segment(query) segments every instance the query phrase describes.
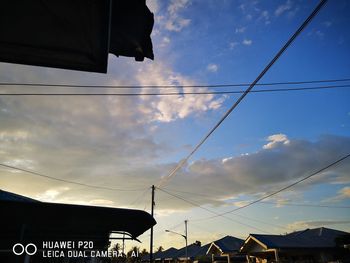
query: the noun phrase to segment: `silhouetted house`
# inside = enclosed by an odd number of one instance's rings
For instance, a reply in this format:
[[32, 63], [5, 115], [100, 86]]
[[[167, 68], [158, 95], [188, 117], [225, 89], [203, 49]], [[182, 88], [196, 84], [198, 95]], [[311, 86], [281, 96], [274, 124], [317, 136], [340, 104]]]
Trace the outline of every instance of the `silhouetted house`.
[[[111, 208], [93, 206], [73, 205], [42, 202], [8, 192], [0, 190], [0, 205], [2, 226], [0, 229], [0, 262], [18, 262], [33, 263], [80, 262], [73, 258], [44, 258], [44, 242], [67, 241], [77, 242], [80, 241], [93, 241], [93, 250], [108, 250], [109, 242], [111, 235], [121, 234], [127, 236], [127, 239], [135, 239], [157, 223], [152, 216], [144, 211], [127, 209]], [[32, 243], [36, 245], [38, 252], [34, 255], [29, 257], [24, 255], [18, 256], [14, 255], [13, 251], [13, 247], [16, 243], [27, 244]]]
[[276, 262], [345, 262], [349, 261], [350, 252], [349, 249], [344, 248], [344, 245], [338, 245], [336, 240], [350, 233], [322, 227], [321, 228], [309, 229], [299, 231], [284, 235], [269, 235], [251, 234], [245, 241], [240, 251], [246, 253], [248, 263], [253, 262], [261, 263]]
[[153, 15], [147, 7], [145, 0], [52, 0], [48, 1], [28, 0], [2, 0], [0, 11], [0, 61], [5, 62], [40, 66], [106, 73], [109, 53], [119, 56], [126, 56], [133, 57], [138, 61], [143, 61], [145, 57], [152, 59], [154, 58], [150, 36], [153, 28], [154, 20]]
[[[245, 240], [240, 239], [230, 236], [225, 237], [205, 245], [201, 246], [201, 243], [198, 241], [192, 244], [187, 247], [187, 258], [188, 262], [194, 262], [198, 263], [203, 262], [222, 261], [227, 262], [240, 262], [245, 261], [245, 256], [237, 255], [238, 252], [244, 241]], [[162, 252], [155, 253], [154, 258], [156, 262], [171, 263], [186, 262], [186, 247], [180, 248], [182, 249], [171, 248]], [[147, 257], [147, 258], [149, 262], [149, 257]]]
[[231, 236], [226, 236], [223, 238], [218, 240], [211, 243], [209, 248], [208, 249], [206, 254], [211, 255], [212, 261], [212, 262], [216, 261], [225, 262], [231, 263], [229, 262], [240, 262], [245, 261], [245, 257], [240, 255], [239, 256], [239, 251], [244, 242], [244, 240]]
[[178, 250], [177, 255], [176, 253], [177, 262], [193, 262], [196, 258], [196, 257], [200, 256], [200, 252], [203, 251], [200, 242], [198, 242], [188, 245], [187, 250], [187, 259], [186, 256], [186, 247], [184, 247]]
[[[168, 249], [161, 252], [158, 252], [154, 254], [154, 260], [157, 262], [167, 263], [186, 262], [186, 249], [185, 247], [178, 249], [172, 247]], [[199, 257], [204, 256], [206, 256], [206, 252], [209, 246], [209, 244], [204, 246], [201, 246], [200, 242], [195, 242], [197, 243], [192, 244], [187, 247], [187, 250], [188, 262], [192, 262]], [[142, 259], [144, 260], [142, 261], [149, 262], [149, 256], [148, 256]]]
[[[173, 247], [170, 248], [161, 252], [158, 252], [154, 254], [154, 260], [157, 262], [174, 262], [175, 258], [176, 260], [176, 255], [178, 254], [179, 250]], [[149, 262], [149, 257], [148, 260]]]

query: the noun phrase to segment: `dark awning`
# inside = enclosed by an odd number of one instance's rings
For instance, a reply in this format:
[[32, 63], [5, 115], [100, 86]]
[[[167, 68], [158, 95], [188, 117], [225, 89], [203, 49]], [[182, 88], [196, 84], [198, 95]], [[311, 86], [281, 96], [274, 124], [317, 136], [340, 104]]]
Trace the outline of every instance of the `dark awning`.
[[145, 57], [153, 59], [153, 53], [150, 35], [152, 31], [154, 20], [153, 15], [146, 6], [145, 0], [19, 0], [3, 0], [0, 4], [0, 61], [14, 63], [97, 72], [107, 72], [108, 52], [120, 56], [127, 56], [134, 57], [138, 61], [143, 61]]
[[[132, 238], [136, 238], [156, 224], [156, 222], [152, 216], [145, 211], [129, 209], [112, 208], [89, 206], [63, 204], [40, 202], [20, 202], [16, 201], [0, 200], [0, 208], [2, 216], [2, 224], [7, 226], [7, 230], [12, 231], [11, 228], [20, 228], [23, 226], [30, 231], [31, 235], [46, 233], [69, 233], [79, 235], [79, 233], [86, 235], [90, 233], [109, 233], [113, 231], [127, 232]], [[4, 228], [0, 232], [7, 231]]]

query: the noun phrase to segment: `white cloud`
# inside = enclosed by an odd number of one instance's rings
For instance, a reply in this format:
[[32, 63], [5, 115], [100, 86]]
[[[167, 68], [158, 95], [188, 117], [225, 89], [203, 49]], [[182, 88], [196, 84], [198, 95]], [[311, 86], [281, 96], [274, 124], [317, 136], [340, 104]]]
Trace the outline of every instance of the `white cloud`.
[[315, 33], [319, 38], [323, 39], [324, 38], [324, 34], [321, 30], [317, 30]]
[[218, 66], [217, 64], [210, 64], [207, 66], [207, 70], [210, 72], [217, 72], [219, 67]]
[[268, 143], [262, 147], [264, 148], [262, 149], [272, 149], [280, 145], [280, 144], [284, 144], [286, 145], [290, 143], [290, 142], [286, 135], [284, 134], [274, 134], [276, 135], [272, 135], [267, 138]]
[[292, 2], [289, 0], [288, 0], [283, 4], [278, 6], [276, 10], [275, 11], [275, 15], [278, 16], [282, 15], [284, 13], [292, 8]]
[[169, 5], [167, 10], [171, 14], [169, 15], [174, 15], [181, 10], [185, 8], [190, 4], [190, 0], [172, 0]]
[[[191, 95], [165, 96], [145, 96], [123, 97], [113, 96], [49, 97], [0, 97], [0, 108], [5, 110], [0, 111], [0, 158], [3, 163], [43, 173], [47, 175], [78, 182], [124, 188], [137, 188], [150, 185], [151, 181], [157, 181], [168, 168], [168, 164], [157, 165], [159, 159], [172, 153], [175, 149], [162, 142], [157, 141], [157, 132], [154, 127], [166, 122], [172, 122], [221, 108], [224, 98], [208, 94], [201, 96]], [[197, 84], [192, 79], [176, 72], [167, 64], [160, 62], [135, 63], [131, 59], [110, 57], [108, 75], [0, 63], [0, 77], [4, 82], [59, 83], [122, 85], [184, 85]], [[128, 192], [112, 195], [108, 192], [70, 185], [70, 189], [59, 194], [60, 188], [68, 184], [32, 176], [19, 171], [15, 172], [1, 167], [3, 189], [34, 197], [38, 197], [42, 200], [89, 204], [90, 200], [112, 200], [115, 206], [127, 204], [131, 198]], [[41, 92], [43, 89], [33, 87], [26, 90]], [[17, 87], [11, 87], [11, 92], [24, 91]], [[158, 91], [182, 91], [182, 87], [178, 88]], [[124, 92], [136, 92], [134, 88], [122, 90]], [[151, 91], [148, 89], [140, 89], [143, 93]], [[83, 91], [87, 93], [94, 91], [87, 89]], [[188, 91], [204, 91], [208, 89], [203, 89]]]
[[173, 18], [168, 20], [165, 25], [165, 28], [170, 31], [180, 32], [181, 30], [189, 25], [191, 21], [190, 19], [186, 19], [177, 17], [176, 20], [173, 16]]
[[311, 30], [309, 33], [308, 31], [308, 36], [315, 36], [320, 39], [322, 40], [324, 38], [325, 34], [324, 32], [318, 29], [315, 29]]
[[242, 207], [250, 203], [252, 201], [247, 200], [249, 201], [237, 201], [233, 202], [233, 205], [237, 207]]
[[238, 45], [240, 44], [237, 42], [230, 42], [229, 45], [229, 49], [232, 50]]
[[244, 39], [242, 42], [242, 44], [249, 46], [253, 43], [253, 41], [248, 39]]
[[38, 194], [35, 198], [42, 201], [51, 202], [56, 201], [54, 202], [59, 202], [58, 199], [59, 196], [66, 191], [70, 190], [70, 188], [66, 187], [60, 187], [58, 188], [53, 188], [49, 189], [42, 193]]
[[147, 0], [146, 3], [151, 12], [155, 14], [159, 11], [159, 4], [158, 0]]
[[245, 11], [245, 5], [244, 4], [240, 4], [239, 8], [243, 11]]
[[[145, 120], [151, 122], [155, 121], [162, 122], [170, 122], [179, 119], [183, 119], [189, 116], [220, 108], [224, 101], [224, 97], [217, 98], [211, 94], [198, 96], [197, 95], [185, 94], [186, 95], [170, 96], [162, 96], [150, 98], [149, 96], [142, 96], [141, 99], [144, 102], [140, 104], [139, 108], [145, 115]], [[153, 65], [139, 72], [137, 78], [140, 83], [144, 85], [168, 85], [172, 84], [181, 86], [182, 85], [195, 85], [194, 81], [181, 75], [168, 70], [162, 65]], [[207, 88], [187, 88], [186, 91], [193, 92], [207, 91]], [[159, 90], [159, 93], [166, 92], [178, 92], [183, 90], [176, 88], [175, 89]], [[145, 89], [141, 92], [148, 92], [149, 90]]]
[[190, 24], [191, 20], [187, 18], [183, 18], [179, 13], [183, 11], [185, 9], [191, 4], [191, 0], [172, 0], [167, 8], [168, 14], [167, 18], [164, 23], [165, 29], [172, 31], [179, 32]]
[[222, 159], [222, 163], [224, 163], [234, 158], [232, 157], [227, 157], [229, 158], [224, 158]]
[[235, 33], [244, 33], [246, 29], [246, 27], [242, 26], [244, 27], [239, 27], [235, 29]]
[[322, 23], [326, 28], [327, 26], [327, 28], [332, 26], [333, 23], [330, 21], [325, 21]]
[[165, 47], [169, 45], [171, 41], [169, 37], [163, 37], [161, 42], [160, 47]]
[[[197, 160], [188, 165], [175, 177], [171, 181], [172, 188], [190, 192], [199, 189], [213, 198], [199, 197], [195, 200], [200, 204], [225, 205], [224, 199], [231, 199], [232, 194], [249, 196], [253, 195], [254, 199], [262, 195], [283, 187], [301, 178], [306, 176], [332, 162], [341, 156], [347, 154], [350, 144], [350, 137], [325, 136], [321, 137], [319, 141], [313, 142], [302, 140], [291, 140], [282, 135], [273, 135], [269, 137], [274, 143], [267, 148], [248, 155], [227, 157], [223, 158], [206, 160], [206, 159]], [[303, 190], [308, 189], [314, 185], [328, 183], [332, 183], [336, 181], [350, 182], [347, 171], [350, 167], [350, 162], [344, 162], [337, 166], [320, 174], [298, 186], [297, 191], [294, 189], [285, 192], [276, 199], [277, 207], [282, 207], [287, 200], [296, 200], [295, 195], [301, 198]], [[242, 201], [237, 201], [236, 205], [242, 205], [246, 200]], [[214, 188], [208, 186], [216, 185]]]
[[261, 12], [260, 19], [263, 19], [265, 21], [265, 25], [267, 25], [271, 23], [270, 18], [269, 12], [266, 10], [265, 10]]
[[113, 201], [104, 199], [92, 199], [94, 200], [90, 200], [89, 203], [89, 204], [97, 206], [113, 206], [115, 203]]
[[340, 189], [334, 197], [328, 198], [322, 201], [323, 202], [338, 202], [346, 199], [350, 199], [350, 187], [345, 187], [341, 189]]
[[342, 188], [339, 192], [340, 194], [343, 198], [350, 198], [350, 187], [346, 187]]

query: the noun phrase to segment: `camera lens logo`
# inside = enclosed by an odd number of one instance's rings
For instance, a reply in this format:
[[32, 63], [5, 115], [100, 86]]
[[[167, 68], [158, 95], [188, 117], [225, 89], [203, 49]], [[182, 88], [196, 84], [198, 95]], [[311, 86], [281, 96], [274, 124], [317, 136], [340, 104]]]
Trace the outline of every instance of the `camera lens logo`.
[[26, 254], [30, 256], [36, 254], [37, 250], [36, 244], [30, 243], [25, 246], [20, 243], [16, 243], [13, 247], [13, 253], [16, 255], [21, 255], [25, 253]]

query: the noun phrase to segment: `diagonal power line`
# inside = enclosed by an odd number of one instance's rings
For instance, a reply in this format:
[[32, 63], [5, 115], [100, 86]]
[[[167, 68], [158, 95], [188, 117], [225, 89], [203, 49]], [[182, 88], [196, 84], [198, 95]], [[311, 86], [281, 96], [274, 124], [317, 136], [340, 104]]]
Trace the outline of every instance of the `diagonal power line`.
[[68, 180], [54, 177], [50, 176], [44, 174], [29, 170], [13, 166], [0, 163], [0, 166], [10, 169], [20, 171], [31, 174], [37, 176], [49, 179], [67, 183], [72, 184], [83, 186], [91, 188], [106, 190], [115, 191], [122, 191], [126, 192], [131, 191], [138, 191], [145, 190], [145, 188], [131, 189], [106, 187], [102, 186], [87, 184]]
[[242, 206], [223, 213], [221, 213], [217, 215], [203, 219], [198, 219], [198, 221], [201, 220], [205, 220], [214, 218], [219, 216], [223, 216], [243, 209], [253, 205], [271, 197], [296, 185], [302, 182], [307, 180], [312, 177], [317, 175], [345, 160], [350, 157], [350, 153], [331, 163], [326, 166], [307, 176], [298, 180], [293, 183], [286, 186], [278, 190], [264, 196], [253, 201], [248, 203], [248, 204]]
[[[344, 209], [349, 209], [350, 207], [350, 206], [336, 205], [332, 205], [312, 203], [298, 203], [286, 201], [281, 202], [271, 201], [262, 201], [259, 203], [267, 204], [271, 204], [285, 206], [290, 206], [305, 207], [324, 208]], [[165, 190], [172, 192], [180, 193], [192, 196], [199, 196], [207, 198], [209, 198], [209, 200], [215, 200], [213, 194], [208, 194], [192, 192], [174, 189], [165, 188]], [[241, 199], [239, 200], [237, 198], [237, 201], [246, 201]]]
[[190, 204], [202, 209], [212, 214], [214, 214], [213, 218], [215, 217], [219, 217], [219, 216], [223, 218], [241, 225], [243, 225], [249, 228], [254, 229], [265, 233], [269, 233], [264, 230], [260, 229], [256, 227], [233, 219], [224, 215], [220, 215], [220, 214], [214, 211], [200, 205], [194, 202], [184, 198], [180, 196], [169, 192], [161, 188], [156, 188], [159, 190], [165, 193], [183, 201]]
[[257, 77], [250, 85], [248, 88], [238, 99], [228, 110], [211, 130], [204, 137], [186, 157], [180, 161], [174, 169], [166, 176], [162, 178], [158, 186], [159, 187], [163, 187], [190, 158], [205, 142], [214, 132], [230, 114], [240, 103], [248, 94], [258, 82], [274, 64], [287, 49], [293, 42], [297, 37], [306, 27], [317, 14], [327, 1], [328, 0], [321, 0], [317, 6], [302, 24], [277, 53], [273, 58]]

